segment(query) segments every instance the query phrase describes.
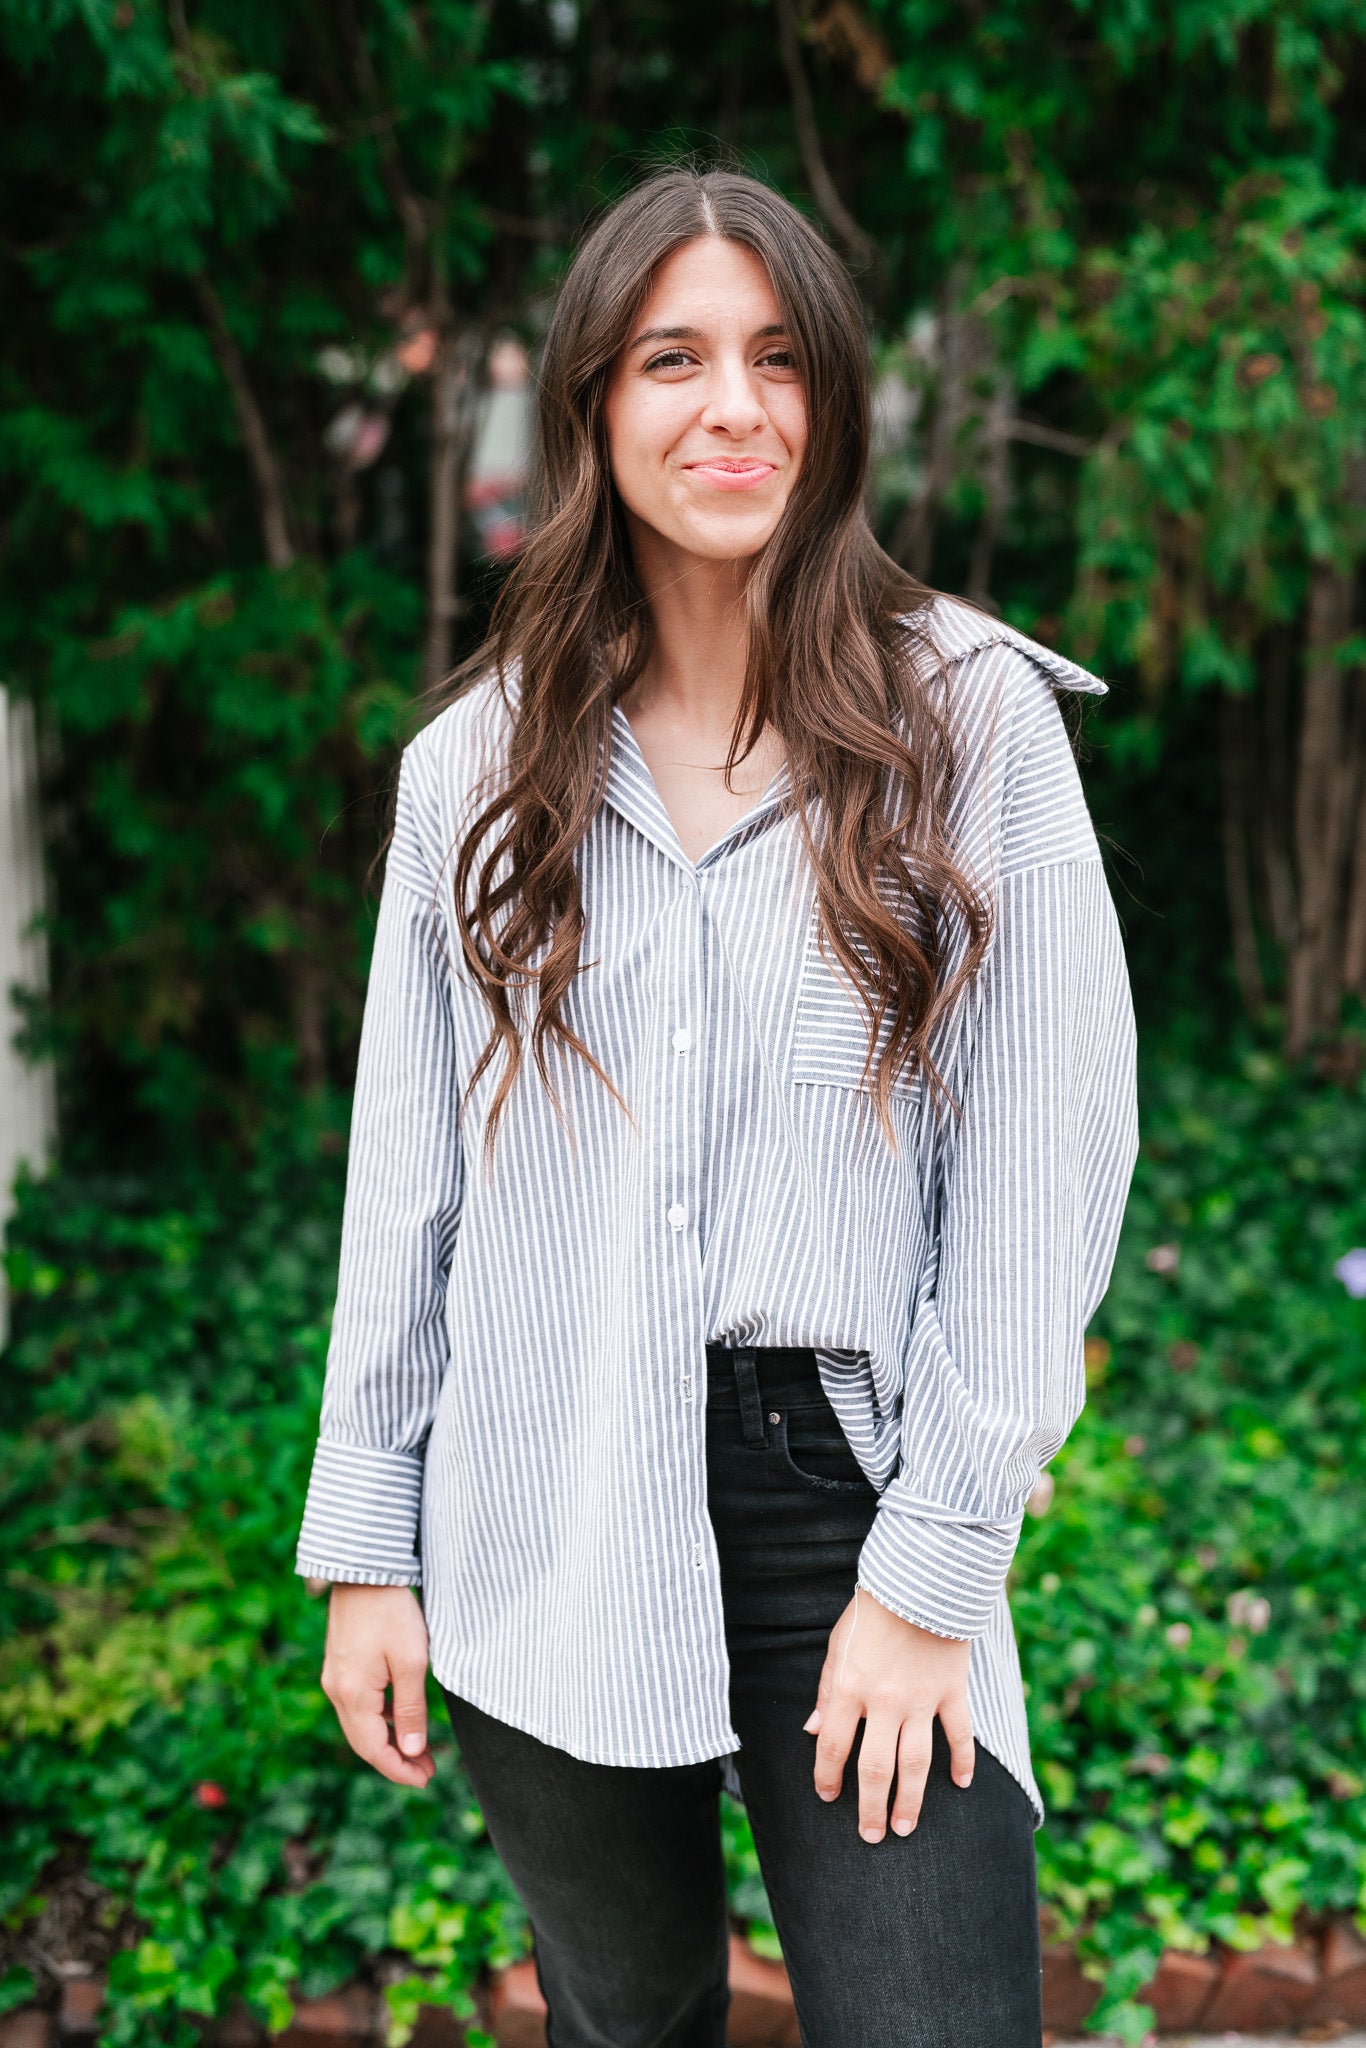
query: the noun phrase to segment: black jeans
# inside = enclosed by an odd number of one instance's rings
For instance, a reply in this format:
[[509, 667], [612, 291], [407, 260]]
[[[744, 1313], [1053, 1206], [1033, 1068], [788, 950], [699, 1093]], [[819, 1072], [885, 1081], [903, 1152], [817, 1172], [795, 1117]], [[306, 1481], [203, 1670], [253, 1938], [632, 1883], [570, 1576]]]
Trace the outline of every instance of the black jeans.
[[[708, 1350], [707, 1417], [709, 1510], [719, 1549], [740, 1779], [806, 2048], [1038, 2048], [1042, 2037], [1033, 1813], [1023, 1788], [980, 1746], [971, 1787], [955, 1787], [939, 1722], [921, 1819], [913, 1835], [864, 1843], [857, 1827], [858, 1730], [836, 1802], [821, 1801], [812, 1782], [816, 1738], [804, 1732], [832, 1628], [854, 1592], [858, 1553], [878, 1499], [845, 1441], [809, 1350]], [[719, 1760], [668, 1768], [610, 1766], [577, 1760], [446, 1692], [454, 1732], [491, 1839], [530, 1916], [551, 2048], [724, 2048], [728, 1929], [718, 1810]]]

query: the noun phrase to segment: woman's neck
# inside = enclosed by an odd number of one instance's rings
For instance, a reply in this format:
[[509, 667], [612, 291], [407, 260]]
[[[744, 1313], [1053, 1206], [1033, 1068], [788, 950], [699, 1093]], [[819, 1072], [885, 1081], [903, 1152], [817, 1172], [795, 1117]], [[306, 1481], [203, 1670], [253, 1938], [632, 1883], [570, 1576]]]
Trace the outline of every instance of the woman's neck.
[[628, 694], [627, 713], [649, 710], [666, 715], [673, 723], [719, 740], [723, 757], [738, 713], [745, 675], [747, 631], [744, 598], [750, 561], [711, 561], [684, 554], [647, 529], [632, 535], [637, 576], [651, 613], [653, 647], [645, 670]]

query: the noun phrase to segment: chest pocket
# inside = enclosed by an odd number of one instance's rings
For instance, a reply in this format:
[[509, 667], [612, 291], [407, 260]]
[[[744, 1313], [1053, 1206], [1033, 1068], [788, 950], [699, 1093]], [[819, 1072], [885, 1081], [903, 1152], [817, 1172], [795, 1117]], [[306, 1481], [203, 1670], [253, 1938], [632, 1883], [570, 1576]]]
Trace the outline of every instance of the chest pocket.
[[[869, 1033], [868, 1015], [862, 1001], [839, 966], [820, 951], [818, 914], [814, 902], [808, 921], [796, 994], [790, 1073], [792, 1083], [862, 1089], [871, 1096], [876, 1065], [890, 1037], [890, 1019], [882, 1020], [873, 1065], [866, 1079], [862, 1078]], [[924, 1086], [921, 1072], [901, 1070], [892, 1078], [891, 1099], [904, 1101], [920, 1095]]]

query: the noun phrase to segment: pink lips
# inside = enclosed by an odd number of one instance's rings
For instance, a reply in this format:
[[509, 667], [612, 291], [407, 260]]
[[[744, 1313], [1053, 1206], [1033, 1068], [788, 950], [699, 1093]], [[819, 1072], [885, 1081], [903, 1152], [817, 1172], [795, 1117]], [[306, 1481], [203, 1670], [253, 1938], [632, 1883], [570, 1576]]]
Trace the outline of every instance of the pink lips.
[[720, 490], [733, 491], [752, 489], [763, 482], [775, 472], [776, 464], [750, 459], [717, 459], [686, 464], [687, 469]]

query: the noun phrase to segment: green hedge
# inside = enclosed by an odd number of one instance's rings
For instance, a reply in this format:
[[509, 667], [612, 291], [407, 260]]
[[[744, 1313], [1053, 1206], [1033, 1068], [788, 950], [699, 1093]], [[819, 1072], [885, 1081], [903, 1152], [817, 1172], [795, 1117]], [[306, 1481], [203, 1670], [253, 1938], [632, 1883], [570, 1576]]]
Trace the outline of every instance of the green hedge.
[[[0, 1736], [6, 1840], [16, 1845], [0, 1881], [0, 2003], [28, 1998], [27, 1940], [46, 1913], [94, 1960], [111, 1956], [109, 2046], [194, 2041], [194, 2019], [244, 1994], [273, 2027], [285, 2024], [293, 1993], [316, 1994], [363, 1972], [386, 1987], [398, 2040], [422, 1997], [461, 2007], [477, 1967], [524, 1951], [526, 1922], [490, 1848], [433, 1690], [437, 1775], [428, 1794], [400, 1791], [354, 1762], [318, 1684], [326, 1612], [291, 1571], [321, 1385], [342, 1183], [336, 1142], [311, 1127], [264, 1148], [255, 1166], [198, 1182], [59, 1178], [24, 1190], [8, 1253], [15, 1328], [0, 1387], [6, 1563], [0, 1600]], [[1366, 1803], [1356, 1763], [1366, 1722], [1360, 1574], [1363, 1304], [1332, 1277], [1335, 1260], [1366, 1237], [1366, 1089], [1343, 1095], [1253, 1052], [1230, 1074], [1169, 1056], [1145, 1082], [1144, 1145], [1113, 1284], [1088, 1344], [1093, 1400], [1053, 1470], [1053, 1502], [1027, 1522], [1013, 1589], [1040, 1775], [1051, 1809], [1040, 1843], [1042, 1893], [1107, 1987], [1095, 2021], [1137, 2041], [1148, 2015], [1133, 1999], [1161, 1948], [1287, 1936], [1297, 1914], [1362, 1906], [1366, 1882]], [[743, 1813], [727, 1806], [732, 1905], [760, 1946], [775, 1946]]]

